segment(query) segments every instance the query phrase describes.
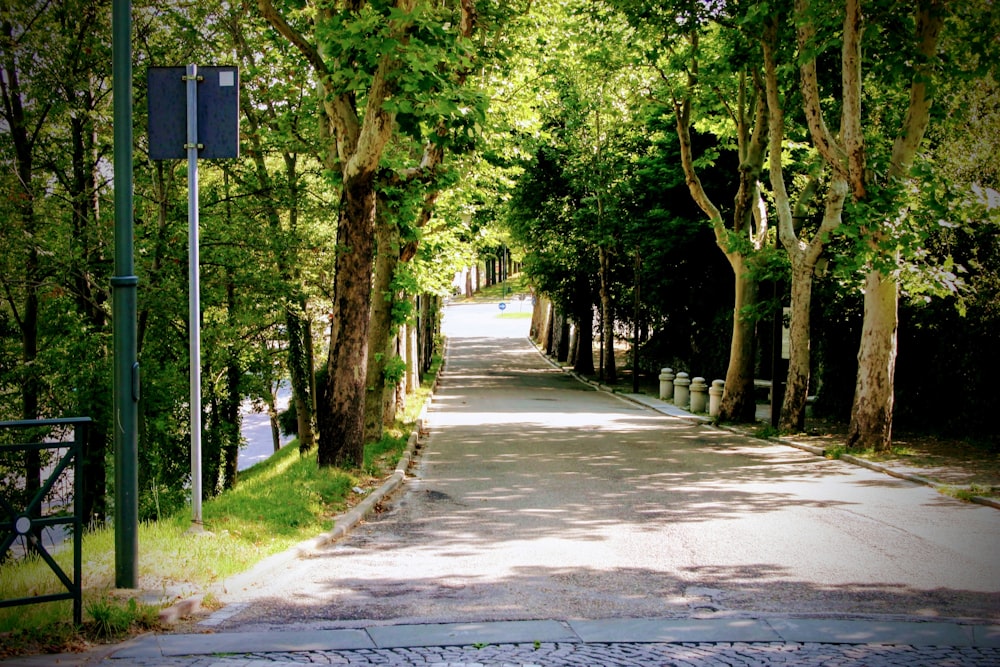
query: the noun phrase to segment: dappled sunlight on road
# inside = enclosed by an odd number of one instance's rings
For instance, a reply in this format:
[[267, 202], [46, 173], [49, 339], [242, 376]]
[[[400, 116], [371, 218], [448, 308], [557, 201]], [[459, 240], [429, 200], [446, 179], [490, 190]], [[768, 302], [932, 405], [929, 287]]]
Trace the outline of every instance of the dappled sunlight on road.
[[462, 307], [463, 337], [451, 337], [449, 357], [426, 421], [428, 432], [403, 491], [346, 540], [313, 554], [308, 580], [295, 581], [303, 595], [268, 598], [263, 607], [275, 614], [294, 607], [297, 615], [344, 623], [357, 621], [429, 622], [454, 619], [485, 620], [688, 616], [692, 613], [887, 614], [976, 617], [1000, 623], [1000, 515], [985, 507], [974, 510], [923, 487], [782, 445], [753, 439], [681, 418], [664, 415], [593, 388], [548, 364], [524, 337], [494, 337], [482, 308]]

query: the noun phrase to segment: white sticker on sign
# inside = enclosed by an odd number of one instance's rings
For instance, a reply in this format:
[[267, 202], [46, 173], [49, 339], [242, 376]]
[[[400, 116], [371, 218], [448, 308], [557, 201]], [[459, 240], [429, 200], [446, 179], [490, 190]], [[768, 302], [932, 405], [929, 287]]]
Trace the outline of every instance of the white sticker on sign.
[[221, 71], [219, 74], [219, 87], [230, 87], [234, 86], [235, 82], [235, 71]]

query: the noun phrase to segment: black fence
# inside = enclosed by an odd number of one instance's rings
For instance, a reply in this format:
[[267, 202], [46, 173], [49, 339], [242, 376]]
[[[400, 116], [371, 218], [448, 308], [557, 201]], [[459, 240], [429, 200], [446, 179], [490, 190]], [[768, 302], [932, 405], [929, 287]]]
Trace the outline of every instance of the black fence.
[[[9, 559], [17, 546], [23, 555], [36, 555], [46, 563], [64, 587], [66, 591], [16, 598], [0, 599], [0, 608], [65, 600], [73, 600], [73, 622], [79, 626], [82, 621], [82, 599], [83, 459], [90, 418], [69, 418], [65, 419], [0, 422], [0, 459], [4, 464], [3, 492], [0, 496], [0, 559]], [[46, 529], [57, 535], [56, 543], [63, 544], [67, 535], [72, 540], [73, 558], [72, 578], [67, 575], [46, 547], [42, 535]]]

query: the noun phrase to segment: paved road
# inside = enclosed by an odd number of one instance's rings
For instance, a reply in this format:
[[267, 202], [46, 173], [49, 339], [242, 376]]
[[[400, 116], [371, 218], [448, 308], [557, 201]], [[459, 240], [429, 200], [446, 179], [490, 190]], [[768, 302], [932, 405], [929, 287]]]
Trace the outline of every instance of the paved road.
[[[240, 449], [238, 461], [238, 469], [243, 470], [270, 457], [274, 452], [273, 438], [269, 416], [266, 410], [256, 410], [252, 401], [245, 401], [241, 407], [241, 434], [246, 444]], [[291, 396], [291, 391], [288, 383], [282, 383], [278, 388], [276, 406], [279, 412], [287, 409]], [[293, 440], [295, 436], [279, 435], [280, 446], [286, 445]]]
[[[497, 320], [495, 306], [454, 306], [447, 311], [448, 361], [429, 418], [431, 430], [409, 482], [372, 518], [338, 543], [285, 563], [253, 586], [230, 588], [222, 599], [230, 605], [211, 617], [211, 649], [196, 650], [196, 636], [142, 641], [106, 662], [119, 665], [247, 666], [302, 661], [330, 664], [533, 664], [559, 665], [732, 664], [999, 665], [1000, 650], [1000, 511], [954, 501], [921, 486], [779, 445], [752, 440], [690, 420], [664, 415], [585, 385], [545, 362], [524, 337], [525, 320]], [[251, 637], [271, 638], [255, 648]]]
[[781, 445], [763, 443], [689, 421], [658, 414], [582, 384], [546, 363], [522, 335], [525, 320], [499, 320], [481, 306], [454, 306], [448, 313], [449, 355], [440, 390], [429, 414], [431, 432], [413, 479], [387, 511], [342, 542], [270, 579], [266, 586], [236, 596], [254, 602], [222, 628], [333, 627], [366, 620], [401, 622], [675, 616], [697, 613], [888, 614], [936, 618], [968, 617], [1000, 621], [1000, 511], [956, 502], [924, 487]]

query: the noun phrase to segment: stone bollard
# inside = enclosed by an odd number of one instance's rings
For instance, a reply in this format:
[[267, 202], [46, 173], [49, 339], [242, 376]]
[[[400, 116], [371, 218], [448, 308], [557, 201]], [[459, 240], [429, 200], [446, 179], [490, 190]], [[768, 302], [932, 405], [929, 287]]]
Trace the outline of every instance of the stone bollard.
[[659, 388], [659, 397], [661, 400], [668, 401], [673, 398], [674, 387], [673, 386], [674, 376], [672, 368], [664, 367], [661, 371], [659, 378], [660, 383]]
[[690, 411], [694, 413], [704, 413], [707, 409], [707, 394], [708, 386], [704, 378], [700, 377], [696, 377], [691, 380], [690, 389]]
[[678, 372], [674, 381], [674, 395], [673, 399], [674, 405], [683, 408], [687, 408], [689, 401], [689, 386], [691, 382], [687, 373], [683, 372]]
[[709, 415], [712, 417], [718, 417], [720, 413], [722, 396], [723, 396], [725, 383], [724, 380], [714, 380], [711, 387], [708, 389], [709, 399]]

